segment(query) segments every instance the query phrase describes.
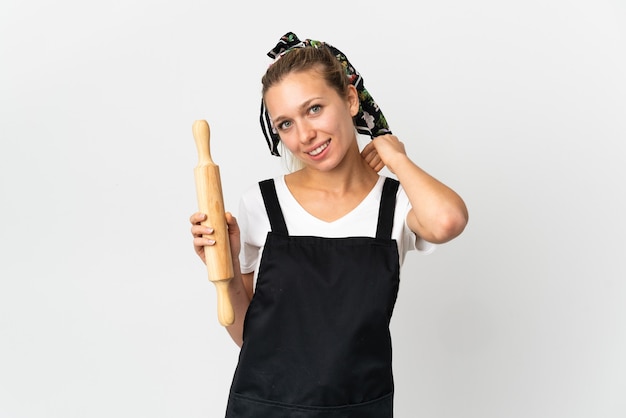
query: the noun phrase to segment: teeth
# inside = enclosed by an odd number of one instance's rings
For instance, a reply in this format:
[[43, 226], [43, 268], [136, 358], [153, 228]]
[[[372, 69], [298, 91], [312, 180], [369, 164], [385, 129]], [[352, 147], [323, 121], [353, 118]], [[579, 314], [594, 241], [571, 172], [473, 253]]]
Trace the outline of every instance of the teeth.
[[317, 148], [309, 152], [308, 154], [312, 156], [315, 156], [322, 152], [328, 145], [330, 141], [328, 141], [321, 145]]

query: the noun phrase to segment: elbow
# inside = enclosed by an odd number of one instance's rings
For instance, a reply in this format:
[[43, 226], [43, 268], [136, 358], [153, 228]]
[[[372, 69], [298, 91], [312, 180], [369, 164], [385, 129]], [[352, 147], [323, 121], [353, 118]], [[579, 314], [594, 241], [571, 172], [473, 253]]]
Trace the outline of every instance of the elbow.
[[464, 207], [462, 210], [450, 211], [440, 215], [432, 227], [428, 238], [424, 237], [427, 240], [436, 244], [441, 244], [449, 241], [460, 235], [464, 230], [468, 222], [468, 215], [467, 211]]
[[445, 231], [450, 240], [458, 236], [464, 231], [466, 226], [468, 222], [468, 214], [466, 209], [452, 216], [449, 216], [445, 224]]

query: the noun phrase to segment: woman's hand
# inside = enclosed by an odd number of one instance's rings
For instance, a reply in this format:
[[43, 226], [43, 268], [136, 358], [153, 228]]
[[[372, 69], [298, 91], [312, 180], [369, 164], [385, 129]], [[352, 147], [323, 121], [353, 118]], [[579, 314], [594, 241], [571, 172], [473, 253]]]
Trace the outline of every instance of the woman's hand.
[[389, 134], [376, 137], [366, 144], [361, 153], [362, 156], [371, 168], [378, 172], [384, 167], [387, 166], [392, 173], [394, 172], [392, 167], [394, 159], [399, 156], [406, 157], [406, 153], [404, 145], [396, 136]]
[[[201, 224], [207, 218], [206, 214], [198, 212], [190, 216], [190, 223], [192, 224], [191, 231], [193, 238], [193, 244], [195, 252], [206, 265], [206, 260], [204, 248], [206, 246], [210, 246], [215, 244], [215, 240], [211, 237], [214, 232], [213, 228], [209, 226], [205, 226]], [[240, 230], [236, 219], [230, 212], [226, 212], [225, 216], [228, 230], [232, 259], [236, 260], [239, 255], [241, 246], [240, 241]]]

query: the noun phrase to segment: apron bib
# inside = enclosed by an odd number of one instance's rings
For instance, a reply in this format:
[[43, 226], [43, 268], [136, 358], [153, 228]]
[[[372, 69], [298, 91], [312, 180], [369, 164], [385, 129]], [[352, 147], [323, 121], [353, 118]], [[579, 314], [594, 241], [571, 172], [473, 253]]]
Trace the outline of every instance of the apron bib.
[[259, 183], [271, 225], [261, 259], [255, 292], [245, 318], [242, 347], [232, 384], [226, 414], [227, 418], [389, 418], [393, 416], [392, 351], [389, 324], [397, 296], [399, 281], [399, 259], [397, 245], [391, 237], [398, 181], [386, 178], [382, 193], [376, 237], [327, 238], [312, 236], [289, 236], [272, 179]]

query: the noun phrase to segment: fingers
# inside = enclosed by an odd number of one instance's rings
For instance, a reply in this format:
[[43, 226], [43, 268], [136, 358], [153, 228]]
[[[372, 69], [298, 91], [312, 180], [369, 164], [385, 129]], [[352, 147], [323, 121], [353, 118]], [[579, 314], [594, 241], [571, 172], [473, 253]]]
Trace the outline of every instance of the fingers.
[[381, 161], [377, 164], [372, 166], [372, 167], [374, 170], [374, 171], [378, 172], [384, 168], [385, 166], [385, 164]]
[[362, 154], [369, 166], [378, 172], [384, 167], [386, 167], [394, 174], [393, 164], [401, 156], [406, 156], [406, 151], [403, 143], [395, 136], [390, 134], [374, 137], [363, 149]]
[[214, 245], [216, 241], [209, 236], [215, 231], [211, 228], [200, 225], [194, 225], [191, 229], [192, 234], [194, 238], [193, 243], [194, 247], [201, 247]]
[[206, 246], [210, 246], [215, 245], [216, 241], [212, 239], [208, 238], [198, 237], [193, 238], [193, 243], [194, 247], [203, 248]]
[[208, 235], [213, 234], [214, 231], [213, 228], [200, 224], [206, 219], [206, 215], [200, 213], [196, 213], [190, 217], [190, 221], [192, 224], [191, 228], [191, 232], [194, 237], [200, 237], [203, 235]]
[[239, 232], [239, 227], [237, 221], [237, 220], [230, 212], [226, 212], [225, 214], [228, 230], [230, 234]]
[[206, 236], [214, 233], [213, 228], [200, 224], [207, 218], [206, 214], [198, 212], [190, 216], [191, 232], [193, 237], [193, 244], [196, 248], [196, 252], [200, 251], [200, 247], [201, 248], [208, 245], [214, 245], [216, 241]]
[[206, 235], [210, 235], [214, 233], [214, 229], [213, 228], [201, 225], [193, 225], [191, 228], [191, 232], [194, 237], [196, 238], [201, 237]]
[[231, 254], [234, 258], [238, 257], [241, 248], [240, 235], [240, 230], [238, 225], [237, 220], [230, 212], [226, 212], [225, 214], [227, 225], [230, 242]]
[[371, 168], [377, 172], [379, 172], [385, 165], [384, 163], [378, 154], [376, 149], [372, 142], [371, 142], [366, 145], [361, 153], [362, 156], [366, 162]]
[[207, 219], [207, 215], [200, 212], [195, 212], [197, 213], [192, 214], [189, 219], [191, 224], [198, 224]]
[[[196, 212], [190, 216], [189, 220], [192, 225], [199, 225], [207, 219], [207, 215], [200, 212]], [[225, 216], [228, 226], [238, 226], [236, 218], [229, 212], [225, 212]], [[213, 233], [212, 230], [208, 233]]]
[[[202, 224], [202, 222], [206, 220], [207, 216], [203, 213], [197, 212], [190, 216], [191, 228], [191, 232], [194, 238], [194, 246], [201, 247], [208, 245], [214, 245], [216, 241], [208, 236], [213, 234], [215, 232], [213, 228]], [[225, 216], [229, 234], [232, 235], [239, 233], [239, 227], [236, 219], [230, 212], [226, 212]]]

